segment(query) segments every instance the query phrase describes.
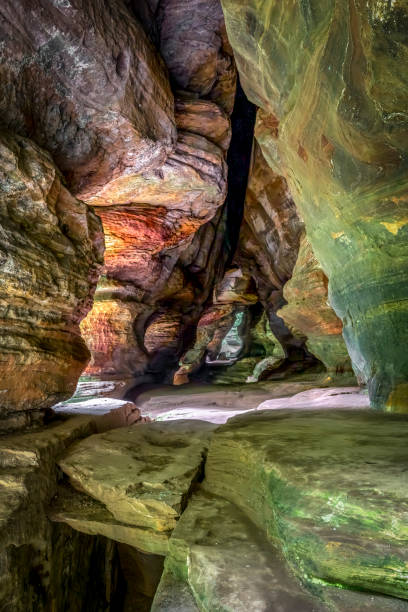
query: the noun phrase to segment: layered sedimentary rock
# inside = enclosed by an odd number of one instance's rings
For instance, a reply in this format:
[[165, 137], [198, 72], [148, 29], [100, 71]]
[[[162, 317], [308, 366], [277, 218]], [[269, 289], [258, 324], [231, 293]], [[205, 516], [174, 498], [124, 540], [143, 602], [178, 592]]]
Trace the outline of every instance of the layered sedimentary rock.
[[19, 133], [27, 135], [52, 154], [57, 165], [67, 178], [72, 192], [86, 200], [97, 196], [108, 201], [118, 196], [133, 176], [161, 166], [173, 148], [176, 136], [173, 111], [173, 99], [163, 63], [140, 26], [121, 0], [116, 0], [108, 5], [102, 0], [74, 0], [68, 3], [51, 4], [44, 0], [30, 0], [29, 4], [19, 0], [5, 3], [1, 6], [0, 38], [5, 42], [0, 66], [2, 86], [0, 101], [0, 123]]
[[[237, 246], [233, 258], [234, 267], [227, 269], [222, 280], [215, 286], [212, 304], [208, 306], [197, 328], [196, 343], [181, 357], [180, 368], [176, 375], [176, 382], [186, 382], [189, 374], [201, 366], [207, 351], [209, 361], [231, 359], [231, 351], [226, 358], [225, 351], [221, 351], [221, 343], [228, 345], [229, 338], [237, 335], [241, 336], [240, 351], [235, 351], [231, 367], [219, 369], [215, 376], [216, 382], [255, 381], [267, 369], [278, 365], [283, 356], [279, 349], [281, 342], [285, 357], [303, 358], [302, 350], [307, 334], [292, 334], [277, 311], [284, 305], [283, 287], [291, 276], [296, 262], [303, 225], [299, 217], [285, 179], [274, 172], [267, 164], [259, 145], [254, 141], [242, 220], [238, 228]], [[247, 306], [262, 302], [268, 319], [266, 334], [276, 335], [270, 353], [264, 345], [261, 351], [255, 338], [250, 337], [260, 315], [254, 315]], [[309, 304], [311, 310], [315, 305]]]
[[[225, 159], [231, 136], [229, 115], [234, 102], [236, 74], [231, 50], [227, 42], [221, 6], [216, 0], [208, 13], [208, 3], [201, 0], [193, 2], [167, 0], [158, 6], [156, 2], [126, 3], [139, 19], [165, 61], [171, 86], [175, 94], [175, 122], [177, 126], [177, 143], [160, 165], [137, 174], [123, 176], [101, 188], [99, 193], [90, 198], [102, 219], [106, 238], [105, 279], [97, 290], [97, 305], [83, 326], [84, 335], [91, 348], [93, 357], [87, 374], [128, 377], [141, 375], [148, 370], [153, 376], [174, 366], [183, 347], [183, 336], [189, 337], [215, 281], [219, 277], [218, 269], [222, 264], [223, 217], [219, 212], [227, 194], [227, 168]], [[119, 315], [113, 322], [113, 312], [121, 313], [123, 307], [124, 316]], [[173, 324], [176, 311], [178, 321]]]
[[[285, 564], [279, 550], [266, 541], [263, 535], [239, 508], [225, 499], [201, 492], [193, 497], [172, 535], [169, 544], [169, 554], [165, 563], [165, 571], [152, 607], [153, 612], [187, 609], [183, 607], [188, 603], [187, 610], [231, 610], [238, 612], [265, 610], [276, 608], [287, 611], [298, 610], [309, 612], [323, 610], [308, 593], [304, 591]], [[177, 595], [178, 605], [174, 604]]]
[[249, 98], [263, 109], [256, 135], [268, 162], [278, 173], [286, 175], [294, 198], [306, 223], [307, 233], [314, 251], [329, 279], [330, 302], [343, 322], [343, 333], [355, 372], [368, 384], [372, 406], [389, 410], [408, 410], [408, 363], [405, 349], [407, 324], [407, 180], [407, 86], [401, 68], [407, 57], [406, 3], [327, 2], [320, 5], [292, 2], [288, 5], [275, 1], [263, 4], [222, 0], [229, 38], [234, 50], [243, 86]]
[[0, 428], [29, 425], [32, 415], [73, 394], [79, 376], [89, 359], [89, 352], [80, 334], [79, 323], [91, 307], [93, 295], [103, 259], [104, 242], [100, 220], [84, 203], [73, 197], [63, 185], [61, 177], [50, 156], [26, 138], [3, 133], [0, 137], [0, 243], [1, 261], [0, 265], [1, 345], [0, 374], [1, 405]]
[[[119, 281], [109, 278], [102, 279], [96, 292], [94, 308], [82, 324], [81, 328], [85, 339], [92, 352], [92, 357], [86, 374], [101, 376], [129, 378], [142, 375], [148, 369], [161, 375], [166, 372], [166, 368], [176, 366], [178, 355], [183, 345], [183, 335], [188, 333], [191, 326], [196, 324], [202, 308], [210, 293], [215, 279], [219, 278], [223, 266], [222, 247], [225, 222], [221, 210], [212, 220], [201, 227], [184, 245], [178, 246], [168, 253], [159, 253], [156, 263], [147, 252], [139, 252], [145, 258], [137, 265], [126, 267], [124, 273], [133, 276], [133, 281]], [[136, 275], [139, 275], [140, 283], [136, 285]], [[121, 270], [119, 265], [116, 270], [119, 277]]]
[[296, 261], [303, 224], [299, 216], [285, 179], [274, 172], [268, 165], [256, 140], [253, 146], [252, 160], [245, 202], [243, 219], [241, 227], [237, 252], [235, 258], [254, 277], [261, 298], [266, 302], [271, 302], [275, 307], [280, 304], [282, 287], [291, 276]]
[[277, 315], [277, 310], [285, 303], [282, 292], [285, 283], [290, 279], [296, 262], [303, 225], [285, 179], [269, 167], [258, 144], [254, 140], [251, 165], [246, 193], [244, 210], [237, 248], [234, 259], [254, 280], [260, 300], [267, 312], [272, 330], [284, 348], [286, 355], [300, 358], [305, 340], [293, 336], [281, 317]]
[[64, 525], [51, 524], [47, 517], [47, 507], [57, 490], [58, 473], [55, 462], [57, 456], [77, 440], [94, 432], [94, 424], [91, 418], [80, 417], [35, 433], [3, 438], [0, 445], [0, 464], [2, 472], [0, 487], [0, 561], [2, 569], [0, 579], [0, 604], [3, 609], [18, 612], [45, 612], [53, 608], [59, 610], [79, 610], [85, 608], [93, 612], [99, 612], [120, 609], [121, 603], [116, 598], [118, 563], [115, 544], [101, 537], [92, 537], [81, 534]]
[[[296, 609], [341, 612], [345, 610], [402, 612], [408, 609], [405, 573], [406, 569], [405, 522], [407, 499], [402, 467], [405, 459], [406, 418], [400, 415], [387, 416], [360, 409], [303, 411], [300, 402], [297, 410], [263, 411], [236, 417], [214, 431], [211, 438], [204, 480], [195, 490], [169, 539], [163, 574], [151, 608], [156, 612], [213, 610], [266, 610], [273, 604], [286, 612]], [[164, 437], [169, 423], [161, 423]]]
[[205, 363], [212, 363], [219, 362], [232, 363], [237, 360], [246, 345], [247, 331], [249, 327], [248, 305], [256, 303], [258, 299], [251, 277], [238, 268], [232, 268], [227, 271], [214, 288], [211, 304], [206, 307], [197, 324], [194, 343], [182, 356], [179, 363], [179, 368], [175, 374], [174, 379], [174, 384], [182, 384], [189, 381], [189, 375], [195, 372]]
[[296, 336], [302, 336], [307, 338], [307, 347], [325, 366], [328, 372], [333, 375], [351, 371], [351, 362], [342, 335], [342, 323], [328, 303], [328, 283], [327, 278], [316, 259], [305, 234], [301, 240], [298, 258], [291, 278], [284, 287], [283, 294], [287, 304], [277, 312]]
[[138, 343], [134, 330], [134, 324], [138, 314], [144, 311], [142, 305], [134, 302], [121, 299], [121, 294], [114, 293], [107, 296], [105, 292], [98, 290], [95, 301], [91, 311], [81, 324], [81, 332], [91, 353], [91, 360], [86, 371], [88, 375], [101, 375], [111, 376], [119, 375], [126, 379], [142, 372], [147, 362], [147, 357]]
[[63, 521], [86, 533], [98, 533], [130, 544], [146, 552], [166, 555], [168, 538], [184, 508], [194, 483], [200, 478], [210, 436], [215, 425], [201, 421], [184, 420], [165, 424], [147, 423], [119, 429], [91, 437], [73, 446], [59, 462], [60, 467], [69, 476], [70, 482], [75, 489], [92, 497], [96, 502], [88, 505], [74, 496], [68, 494], [68, 502], [59, 503], [52, 513], [55, 520]]

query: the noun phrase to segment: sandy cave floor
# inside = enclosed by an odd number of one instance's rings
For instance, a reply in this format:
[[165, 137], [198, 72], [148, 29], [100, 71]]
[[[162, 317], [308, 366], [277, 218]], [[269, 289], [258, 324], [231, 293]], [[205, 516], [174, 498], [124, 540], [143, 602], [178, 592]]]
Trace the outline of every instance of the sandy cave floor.
[[[189, 384], [181, 387], [166, 385], [157, 385], [144, 390], [139, 388], [131, 398], [144, 416], [154, 420], [198, 419], [218, 424], [222, 424], [235, 415], [251, 411], [289, 409], [299, 410], [310, 409], [360, 409], [369, 407], [367, 391], [356, 386], [346, 386], [320, 387], [316, 385], [316, 380], [302, 381], [266, 381], [261, 383], [236, 385]], [[82, 401], [65, 402], [55, 407], [56, 412], [73, 415], [78, 414], [86, 414], [103, 415], [127, 402], [123, 400], [106, 397], [93, 397]]]

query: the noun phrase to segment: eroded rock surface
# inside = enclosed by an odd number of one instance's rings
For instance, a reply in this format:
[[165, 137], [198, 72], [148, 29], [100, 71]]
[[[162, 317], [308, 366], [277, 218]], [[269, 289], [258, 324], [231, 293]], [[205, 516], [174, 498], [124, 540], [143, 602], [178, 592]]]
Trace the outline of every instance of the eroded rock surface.
[[[231, 50], [227, 41], [220, 1], [214, 0], [210, 6], [202, 0], [167, 0], [159, 5], [155, 2], [127, 3], [141, 21], [145, 30], [164, 59], [175, 98], [175, 120], [177, 128], [177, 142], [161, 164], [136, 175], [119, 177], [113, 185], [109, 183], [89, 201], [96, 206], [103, 221], [106, 238], [105, 277], [97, 291], [98, 304], [83, 326], [85, 338], [89, 342], [93, 358], [87, 373], [94, 375], [130, 378], [143, 376], [147, 371], [153, 378], [175, 368], [184, 347], [184, 335], [189, 339], [215, 282], [223, 262], [224, 217], [220, 210], [227, 194], [227, 173], [226, 156], [231, 136], [230, 118], [235, 96], [236, 72]], [[175, 311], [178, 317], [173, 337], [165, 329], [170, 331]], [[117, 323], [111, 323], [113, 310], [118, 312]], [[105, 288], [109, 285], [114, 287], [109, 297]]]
[[184, 508], [193, 483], [199, 478], [213, 425], [200, 421], [174, 421], [164, 425], [158, 422], [141, 424], [90, 437], [71, 448], [59, 463], [64, 472], [69, 476], [72, 486], [103, 503], [116, 520], [125, 524], [150, 529], [162, 533], [171, 531]]
[[17, 132], [28, 136], [52, 154], [57, 165], [67, 178], [73, 193], [86, 200], [96, 196], [109, 199], [112, 193], [118, 194], [118, 182], [123, 186], [132, 176], [161, 166], [173, 148], [176, 136], [174, 123], [173, 100], [164, 64], [139, 25], [121, 0], [115, 0], [108, 5], [102, 0], [74, 0], [68, 3], [50, 3], [45, 0], [13, 1], [2, 4], [0, 37], [6, 43], [2, 52], [1, 72], [2, 86], [0, 102], [0, 123]]
[[[107, 612], [121, 602], [115, 600], [117, 563], [114, 543], [101, 537], [93, 538], [74, 531], [67, 526], [52, 524], [47, 518], [47, 507], [57, 490], [58, 473], [55, 462], [57, 456], [75, 441], [96, 431], [93, 421], [90, 417], [81, 417], [57, 424], [35, 433], [3, 437], [0, 443], [0, 563], [2, 569], [0, 579], [0, 605], [2, 609], [18, 612], [46, 612], [53, 606], [59, 610], [86, 609], [92, 612]], [[63, 576], [63, 589], [60, 583]]]
[[307, 338], [307, 347], [325, 366], [330, 376], [343, 374], [345, 372], [352, 372], [351, 362], [342, 335], [342, 323], [328, 303], [328, 280], [315, 257], [311, 247], [305, 235], [303, 235], [301, 242], [297, 261], [291, 278], [284, 287], [283, 294], [287, 304], [277, 312], [291, 329], [294, 335]]
[[36, 411], [43, 410], [73, 394], [79, 376], [89, 359], [89, 352], [80, 334], [79, 324], [91, 307], [93, 295], [103, 259], [104, 242], [100, 220], [87, 205], [73, 197], [63, 185], [61, 176], [48, 154], [27, 139], [2, 132], [0, 139], [1, 166], [0, 171], [0, 301], [2, 330], [0, 336], [1, 357], [0, 362], [0, 378], [1, 402], [0, 428], [20, 427], [30, 423]]
[[405, 349], [407, 324], [407, 176], [407, 86], [401, 66], [405, 64], [407, 55], [407, 8], [405, 3], [326, 2], [321, 4], [269, 2], [261, 5], [255, 0], [246, 3], [222, 0], [229, 38], [233, 48], [243, 86], [249, 98], [263, 109], [255, 135], [271, 168], [286, 176], [294, 199], [306, 223], [307, 234], [316, 255], [329, 279], [330, 302], [343, 322], [343, 333], [355, 372], [369, 385], [372, 406], [388, 410], [403, 411], [408, 410], [408, 361]]

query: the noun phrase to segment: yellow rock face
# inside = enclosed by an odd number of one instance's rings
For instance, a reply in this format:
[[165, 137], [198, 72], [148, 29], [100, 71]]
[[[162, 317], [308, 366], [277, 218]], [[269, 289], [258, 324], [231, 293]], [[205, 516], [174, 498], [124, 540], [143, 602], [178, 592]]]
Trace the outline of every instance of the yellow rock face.
[[87, 205], [71, 196], [61, 182], [61, 177], [49, 155], [25, 138], [1, 134], [0, 139], [0, 343], [0, 388], [1, 400], [0, 427], [29, 425], [35, 410], [44, 409], [73, 394], [78, 377], [89, 359], [89, 353], [80, 335], [79, 324], [90, 308], [103, 257], [103, 235], [100, 221]]

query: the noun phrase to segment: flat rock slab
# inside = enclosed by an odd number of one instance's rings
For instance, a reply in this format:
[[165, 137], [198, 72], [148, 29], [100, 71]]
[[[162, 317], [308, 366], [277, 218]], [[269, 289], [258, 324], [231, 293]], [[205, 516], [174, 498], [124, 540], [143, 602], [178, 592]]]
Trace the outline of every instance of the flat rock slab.
[[[213, 493], [222, 495], [239, 506], [271, 537], [280, 541], [286, 557], [302, 580], [315, 590], [321, 588], [324, 597], [324, 585], [338, 585], [408, 599], [408, 417], [403, 415], [394, 415], [362, 410], [300, 411], [281, 411], [252, 413], [233, 418], [214, 434], [207, 460], [204, 487]], [[408, 610], [408, 601], [401, 604]]]
[[91, 535], [100, 535], [115, 541], [132, 546], [145, 553], [165, 556], [168, 551], [168, 544], [169, 532], [159, 532], [147, 527], [139, 527], [120, 522], [113, 515], [102, 503], [74, 489], [68, 485], [60, 485], [55, 498], [48, 513], [48, 517], [53, 521], [66, 523], [75, 530]]
[[127, 402], [127, 401], [114, 398], [100, 397], [99, 398], [85, 399], [74, 401], [61, 402], [53, 406], [53, 410], [57, 413], [69, 414], [72, 415], [87, 414], [96, 416], [108, 414], [110, 411], [132, 405], [136, 408], [132, 402]]
[[125, 524], [147, 527], [159, 532], [171, 531], [184, 508], [192, 486], [200, 476], [210, 437], [215, 426], [201, 421], [173, 421], [168, 423], [153, 422], [135, 425], [92, 436], [71, 447], [66, 455], [60, 460], [59, 465], [69, 477], [72, 486], [103, 503], [117, 520]]
[[113, 429], [132, 425], [137, 422], [143, 420], [141, 416], [140, 411], [134, 403], [114, 398], [104, 398], [100, 397], [86, 400], [62, 402], [53, 407], [54, 412], [64, 416], [91, 415], [95, 417], [94, 421], [98, 433], [104, 432]]
[[[177, 525], [169, 542], [169, 554], [165, 563], [165, 571], [152, 607], [153, 612], [165, 612], [178, 609], [232, 612], [265, 612], [275, 610], [282, 612], [316, 612], [324, 609], [319, 602], [306, 592], [291, 572], [278, 549], [268, 542], [263, 533], [234, 505], [222, 498], [199, 492], [192, 499]], [[197, 607], [193, 605], [192, 593], [196, 601]], [[179, 607], [170, 607], [176, 602]]]
[[331, 388], [318, 388], [306, 390], [296, 394], [288, 398], [277, 398], [264, 401], [258, 406], [258, 410], [295, 409], [333, 409], [370, 408], [368, 393], [362, 390], [358, 387], [333, 387]]
[[[257, 409], [260, 403], [271, 398], [279, 398], [272, 401], [278, 402], [280, 408], [285, 407], [291, 398], [287, 397], [316, 385], [316, 381], [301, 381], [295, 382], [281, 381], [272, 383], [267, 381], [250, 385], [209, 385], [187, 384], [183, 386], [174, 387], [166, 386], [156, 387], [139, 395], [137, 399], [137, 404], [142, 414], [151, 418], [164, 421], [180, 419], [198, 419], [218, 424], [223, 424], [229, 419], [239, 414]], [[319, 389], [319, 391], [327, 391], [327, 389]]]
[[56, 478], [55, 459], [77, 440], [95, 432], [96, 428], [92, 418], [83, 416], [54, 424], [41, 430], [7, 436], [0, 438], [0, 551], [11, 545], [18, 546], [32, 538], [37, 536], [42, 522], [41, 507], [54, 492]]

